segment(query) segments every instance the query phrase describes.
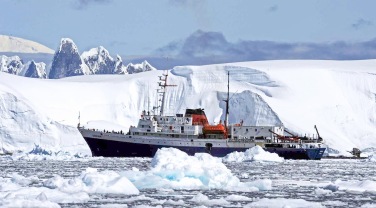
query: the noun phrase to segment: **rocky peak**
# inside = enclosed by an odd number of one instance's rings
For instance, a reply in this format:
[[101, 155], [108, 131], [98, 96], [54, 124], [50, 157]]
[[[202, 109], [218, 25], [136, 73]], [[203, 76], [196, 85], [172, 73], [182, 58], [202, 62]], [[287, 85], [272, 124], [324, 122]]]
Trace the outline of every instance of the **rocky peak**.
[[0, 71], [5, 72], [12, 74], [13, 74], [17, 75], [21, 70], [23, 66], [23, 61], [18, 56], [14, 56], [8, 57], [3, 55], [1, 56], [0, 57]]
[[114, 73], [114, 68], [116, 63], [105, 48], [101, 46], [99, 46], [99, 47], [88, 50], [90, 51], [85, 51], [81, 56], [85, 63], [89, 68], [93, 75], [94, 74], [110, 74]]
[[117, 54], [116, 60], [114, 73], [117, 74], [127, 74], [128, 72], [127, 73], [127, 68], [123, 65], [122, 58], [118, 55]]
[[157, 70], [152, 66], [145, 60], [146, 61], [144, 61], [140, 64], [135, 64], [129, 63], [126, 68], [127, 72], [130, 74], [143, 72], [148, 71]]
[[51, 79], [56, 79], [70, 76], [85, 75], [90, 74], [89, 69], [81, 58], [77, 47], [71, 39], [67, 38], [63, 38], [59, 47], [54, 56], [50, 72], [48, 77]]
[[23, 74], [23, 76], [27, 77], [36, 78], [40, 78], [44, 79], [47, 78], [46, 73], [46, 64], [42, 62], [38, 63], [36, 63], [33, 61], [29, 62], [25, 66], [25, 70]]

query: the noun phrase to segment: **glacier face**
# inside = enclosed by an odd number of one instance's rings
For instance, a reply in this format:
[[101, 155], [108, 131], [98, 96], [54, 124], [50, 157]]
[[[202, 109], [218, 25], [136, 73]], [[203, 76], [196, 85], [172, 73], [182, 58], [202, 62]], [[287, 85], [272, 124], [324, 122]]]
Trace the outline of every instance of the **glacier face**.
[[[176, 67], [169, 72], [168, 83], [177, 86], [167, 88], [165, 108], [166, 114], [184, 113], [186, 108], [204, 108], [210, 123], [217, 123], [224, 120], [224, 100], [227, 90], [227, 72], [230, 71], [230, 123], [238, 123], [243, 120], [243, 125], [277, 125], [282, 124], [292, 132], [302, 135], [307, 134], [311, 135], [317, 133], [312, 126], [317, 125], [320, 133], [329, 147], [344, 152], [355, 147], [362, 149], [376, 146], [376, 131], [374, 127], [376, 114], [375, 97], [376, 81], [375, 77], [376, 60], [366, 60], [362, 61], [272, 61], [233, 63], [201, 66], [186, 66]], [[38, 107], [38, 114], [42, 114], [54, 121], [71, 126], [75, 138], [81, 137], [74, 128], [77, 124], [77, 114], [81, 112], [81, 124], [93, 128], [102, 129], [105, 123], [108, 130], [112, 123], [122, 126], [125, 132], [130, 125], [136, 125], [142, 110], [150, 110], [159, 105], [157, 93], [159, 76], [166, 72], [156, 70], [136, 74], [120, 76], [79, 76], [58, 80], [49, 80], [29, 79], [2, 73], [0, 77], [0, 89], [17, 97], [22, 96], [22, 100], [30, 105]], [[29, 117], [25, 122], [31, 122], [42, 119]], [[56, 130], [56, 135], [66, 135]], [[9, 99], [1, 102], [10, 103]]]
[[[228, 110], [231, 112], [229, 116], [229, 120], [235, 122], [241, 122], [241, 121], [245, 124], [253, 126], [282, 126], [283, 124], [279, 117], [262, 97], [256, 93], [249, 90], [246, 90], [239, 93], [230, 93], [230, 100], [229, 105], [232, 107]], [[227, 94], [225, 93], [218, 93], [218, 100], [220, 100], [220, 106], [225, 113], [226, 105], [225, 101]], [[222, 122], [225, 118], [224, 113], [221, 117]]]
[[36, 145], [40, 145], [50, 150], [57, 151], [69, 151], [73, 153], [82, 153], [90, 155], [90, 151], [88, 149], [84, 140], [78, 135], [74, 127], [63, 125], [47, 117], [35, 107], [26, 100], [20, 95], [16, 95], [9, 92], [9, 90], [0, 89], [0, 126], [2, 126], [0, 133], [1, 144], [0, 149], [0, 153], [9, 153], [21, 150], [22, 151], [29, 151]]

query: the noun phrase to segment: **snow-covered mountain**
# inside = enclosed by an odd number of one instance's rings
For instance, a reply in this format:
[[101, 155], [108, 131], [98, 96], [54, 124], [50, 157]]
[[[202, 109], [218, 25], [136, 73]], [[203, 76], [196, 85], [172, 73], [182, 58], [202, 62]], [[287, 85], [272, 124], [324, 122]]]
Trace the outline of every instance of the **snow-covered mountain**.
[[71, 76], [86, 75], [91, 74], [89, 67], [85, 63], [81, 57], [79, 53], [78, 48], [72, 40], [68, 38], [63, 38], [60, 45], [58, 49], [55, 53], [49, 73], [48, 77], [51, 79], [57, 79]]
[[128, 74], [127, 68], [123, 65], [123, 63], [122, 58], [118, 55], [117, 54], [116, 59], [114, 73], [115, 74]]
[[139, 64], [130, 63], [125, 67], [123, 64], [122, 58], [118, 55], [116, 56], [116, 60], [110, 56], [109, 52], [102, 46], [91, 49], [88, 51], [83, 52], [81, 56], [85, 63], [89, 68], [92, 74], [130, 74], [143, 72], [147, 71], [156, 70], [153, 66], [149, 64], [146, 60]]
[[42, 62], [38, 63], [34, 62], [35, 61], [31, 61], [24, 65], [24, 66], [20, 73], [18, 75], [26, 77], [35, 78], [47, 79], [46, 70], [46, 64]]
[[43, 45], [36, 42], [16, 37], [8, 36], [4, 35], [0, 35], [0, 52], [22, 53], [40, 53], [53, 54], [54, 52], [53, 50]]
[[51, 69], [49, 74], [49, 78], [53, 79], [81, 75], [106, 74], [129, 74], [142, 72], [146, 71], [157, 70], [146, 61], [145, 61], [140, 64], [134, 64], [130, 63], [125, 67], [120, 56], [118, 55], [116, 56], [116, 60], [110, 56], [109, 52], [102, 46], [97, 47], [84, 52], [79, 56], [78, 48], [70, 38], [64, 38], [61, 40], [61, 44], [58, 50], [55, 54]]
[[23, 61], [17, 56], [8, 57], [3, 55], [2, 55], [0, 57], [0, 71], [16, 75], [22, 70], [23, 66]]
[[91, 72], [91, 74], [113, 74], [115, 70], [116, 65], [116, 61], [111, 57], [109, 53], [104, 47], [100, 46], [99, 47], [91, 49], [91, 50], [83, 52], [81, 56], [85, 63], [89, 68]]
[[22, 59], [19, 58], [21, 57], [15, 56], [9, 57], [5, 56], [1, 55], [3, 56], [0, 56], [0, 71], [15, 75], [23, 76], [27, 77], [36, 78], [46, 78], [46, 64], [42, 62], [37, 63], [34, 61], [30, 61], [25, 64], [24, 63]]
[[[210, 123], [217, 123], [223, 119], [225, 104], [223, 100], [227, 90], [227, 71], [230, 71], [230, 123], [237, 123], [244, 119], [244, 125], [269, 125], [284, 124], [290, 131], [300, 134], [317, 134], [312, 126], [317, 125], [320, 134], [331, 148], [344, 152], [355, 147], [362, 149], [376, 147], [376, 78], [376, 60], [350, 61], [282, 61], [247, 62], [200, 66], [186, 66], [176, 67], [169, 72], [168, 82], [177, 86], [167, 88], [165, 111], [168, 114], [183, 113], [186, 108], [204, 108]], [[33, 143], [65, 149], [69, 146], [73, 149], [76, 143], [83, 144], [84, 140], [74, 128], [78, 122], [78, 112], [80, 112], [81, 124], [91, 128], [122, 129], [126, 132], [130, 125], [136, 125], [142, 111], [151, 109], [157, 105], [158, 97], [155, 90], [158, 86], [158, 76], [165, 72], [156, 70], [137, 74], [126, 74], [122, 76], [79, 76], [58, 80], [29, 79], [4, 73], [0, 73], [0, 88], [2, 105], [0, 115], [4, 115], [0, 121], [1, 129], [0, 139], [6, 143], [5, 150], [25, 149]], [[35, 136], [17, 136], [26, 125]], [[44, 137], [44, 132], [49, 132], [50, 137]], [[15, 142], [12, 138], [19, 138]], [[42, 142], [37, 143], [40, 137]]]
[[1, 66], [0, 67], [0, 71], [6, 72], [12, 74], [35, 78], [43, 78], [56, 79], [73, 76], [83, 75], [106, 74], [129, 74], [147, 71], [157, 70], [146, 61], [145, 61], [140, 64], [133, 64], [131, 63], [126, 66], [123, 65], [122, 59], [118, 54], [115, 59], [111, 57], [109, 52], [102, 46], [85, 51], [80, 56], [77, 45], [70, 38], [62, 38], [59, 46], [53, 57], [51, 65], [47, 63], [41, 62], [37, 63], [33, 59], [25, 65], [23, 60], [18, 55], [10, 56], [0, 55]]
[[137, 64], [129, 63], [126, 67], [126, 71], [130, 74], [143, 72], [148, 71], [150, 71], [157, 70], [152, 66], [145, 60], [145, 61], [141, 62], [143, 63]]

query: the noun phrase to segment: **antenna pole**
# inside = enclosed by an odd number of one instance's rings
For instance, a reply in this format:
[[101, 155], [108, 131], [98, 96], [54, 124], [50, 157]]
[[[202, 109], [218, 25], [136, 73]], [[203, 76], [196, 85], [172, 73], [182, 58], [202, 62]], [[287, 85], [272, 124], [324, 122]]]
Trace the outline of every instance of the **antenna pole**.
[[159, 86], [161, 87], [160, 91], [157, 91], [162, 94], [161, 107], [160, 112], [160, 116], [163, 116], [164, 112], [165, 97], [166, 91], [166, 87], [176, 86], [178, 85], [169, 85], [167, 84], [168, 70], [166, 74], [163, 74], [164, 78], [163, 79], [161, 75], [159, 80], [163, 82], [159, 82]]
[[150, 87], [148, 84], [148, 96], [147, 100], [148, 104], [148, 116], [150, 113]]
[[80, 112], [79, 110], [78, 121], [78, 127], [80, 127]]
[[227, 74], [228, 76], [227, 91], [227, 99], [225, 100], [226, 104], [226, 110], [225, 121], [224, 123], [227, 130], [228, 125], [229, 109], [229, 70]]

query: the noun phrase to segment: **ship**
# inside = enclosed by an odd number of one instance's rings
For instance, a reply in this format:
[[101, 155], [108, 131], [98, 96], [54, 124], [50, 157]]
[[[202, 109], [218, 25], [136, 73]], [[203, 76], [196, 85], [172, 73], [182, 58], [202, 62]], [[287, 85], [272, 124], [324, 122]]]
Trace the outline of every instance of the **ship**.
[[[204, 109], [200, 108], [194, 109], [186, 109], [184, 114], [164, 115], [164, 106], [166, 90], [168, 87], [177, 86], [167, 84], [168, 72], [159, 77], [159, 85], [160, 89], [156, 92], [161, 93], [161, 105], [159, 113], [153, 113], [142, 111], [137, 126], [131, 126], [128, 132], [103, 130], [86, 128], [78, 123], [78, 129], [90, 148], [93, 156], [114, 157], [153, 157], [159, 148], [175, 148], [187, 153], [189, 155], [193, 155], [197, 153], [207, 153], [217, 157], [223, 157], [230, 153], [237, 151], [243, 152], [257, 145], [262, 147], [266, 151], [277, 154], [286, 159], [296, 159], [319, 160], [321, 159], [326, 149], [323, 145], [323, 140], [320, 136], [314, 137], [300, 137], [293, 134], [286, 130], [283, 125], [279, 126], [251, 126], [243, 125], [243, 122], [228, 125], [229, 109], [229, 71], [228, 74], [227, 90], [226, 109], [225, 120], [216, 124], [209, 124]], [[285, 132], [291, 134], [286, 136]]]

